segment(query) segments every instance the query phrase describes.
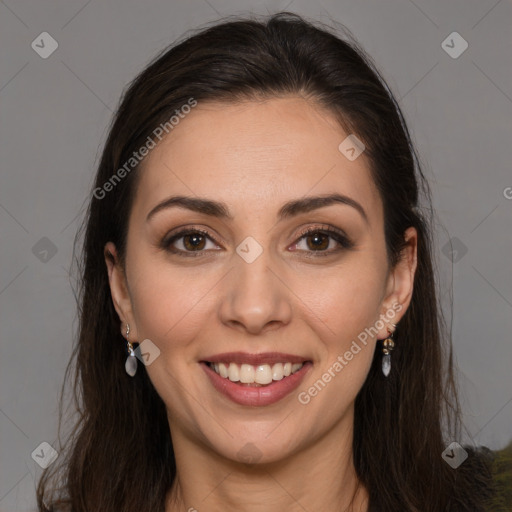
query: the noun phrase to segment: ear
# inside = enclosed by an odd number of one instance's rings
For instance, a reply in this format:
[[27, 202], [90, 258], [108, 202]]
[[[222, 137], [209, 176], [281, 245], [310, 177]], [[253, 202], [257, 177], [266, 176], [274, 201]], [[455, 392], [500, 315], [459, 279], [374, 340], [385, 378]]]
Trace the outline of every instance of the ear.
[[104, 248], [104, 255], [108, 273], [111, 295], [114, 306], [120, 320], [120, 329], [123, 336], [126, 337], [126, 324], [130, 325], [130, 341], [134, 341], [138, 339], [137, 334], [137, 329], [133, 315], [132, 306], [127, 284], [126, 275], [120, 263], [115, 245], [109, 241]]
[[411, 227], [404, 232], [404, 238], [406, 242], [406, 246], [402, 249], [400, 260], [392, 270], [388, 278], [385, 297], [383, 301], [383, 308], [381, 312], [381, 318], [385, 320], [385, 326], [379, 332], [378, 339], [385, 339], [388, 335], [387, 326], [393, 333], [394, 329], [390, 324], [398, 324], [408, 308], [412, 298], [414, 283], [414, 278], [417, 266], [417, 232], [415, 228]]

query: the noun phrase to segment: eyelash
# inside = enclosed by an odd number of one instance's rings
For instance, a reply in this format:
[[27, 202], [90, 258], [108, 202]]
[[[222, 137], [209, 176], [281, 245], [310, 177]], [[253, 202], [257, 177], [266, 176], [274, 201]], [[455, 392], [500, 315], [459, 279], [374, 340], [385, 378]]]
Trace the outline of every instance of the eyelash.
[[[308, 235], [315, 234], [319, 234], [328, 235], [338, 243], [340, 247], [334, 249], [317, 251], [312, 250], [308, 251], [298, 251], [301, 252], [309, 252], [311, 257], [323, 257], [328, 256], [343, 250], [349, 250], [355, 246], [342, 231], [328, 226], [317, 227], [309, 228], [302, 231], [294, 244], [296, 244]], [[177, 240], [191, 234], [200, 234], [208, 238], [218, 245], [215, 240], [208, 231], [198, 228], [187, 228], [164, 238], [160, 244], [163, 249], [174, 254], [185, 257], [200, 257], [205, 250], [191, 251], [184, 251], [180, 249], [173, 248], [172, 244]]]

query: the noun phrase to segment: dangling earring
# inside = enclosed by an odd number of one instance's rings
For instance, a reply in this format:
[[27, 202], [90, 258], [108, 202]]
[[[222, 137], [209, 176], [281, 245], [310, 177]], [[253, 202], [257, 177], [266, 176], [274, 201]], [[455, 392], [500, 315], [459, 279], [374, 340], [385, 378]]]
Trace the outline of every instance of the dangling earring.
[[[389, 375], [391, 368], [391, 359], [390, 352], [394, 349], [394, 345], [393, 337], [394, 333], [388, 328], [388, 332], [389, 336], [384, 340], [382, 344], [383, 346], [382, 350], [383, 354], [382, 363], [382, 371], [385, 377]], [[390, 324], [395, 328], [396, 328], [396, 324]]]
[[128, 336], [130, 331], [129, 324], [126, 324], [126, 331], [127, 347], [129, 355], [128, 356], [125, 363], [125, 369], [128, 375], [132, 377], [136, 374], [137, 368], [137, 360], [134, 352], [132, 343], [128, 340]]

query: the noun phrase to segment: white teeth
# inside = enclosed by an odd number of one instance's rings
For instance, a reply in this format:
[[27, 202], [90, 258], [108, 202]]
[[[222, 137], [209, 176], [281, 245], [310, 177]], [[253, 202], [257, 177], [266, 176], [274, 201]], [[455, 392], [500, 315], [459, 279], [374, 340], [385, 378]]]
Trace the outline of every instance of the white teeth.
[[272, 371], [270, 366], [266, 364], [265, 365], [261, 365], [257, 367], [255, 373], [254, 382], [258, 383], [259, 384], [268, 384], [273, 381], [272, 380]]
[[229, 380], [233, 382], [238, 382], [240, 379], [240, 373], [238, 365], [234, 363], [230, 363], [229, 365], [228, 374]]
[[273, 365], [264, 364], [256, 366], [248, 364], [243, 364], [239, 365], [235, 363], [213, 363], [210, 365], [213, 370], [223, 378], [227, 378], [233, 382], [239, 382], [247, 384], [255, 384], [265, 385], [269, 384], [273, 381], [278, 381], [298, 371], [303, 367], [303, 363], [295, 363], [288, 362], [284, 363], [276, 363]]
[[227, 378], [228, 378], [229, 374], [228, 369], [226, 365], [222, 363], [220, 363], [219, 366], [219, 370], [218, 372], [222, 377]]
[[253, 366], [248, 364], [243, 364], [241, 365], [240, 374], [240, 382], [245, 383], [253, 383], [254, 381], [255, 371]]
[[284, 376], [283, 368], [283, 364], [281, 363], [277, 363], [273, 365], [272, 370], [272, 379], [276, 381], [282, 380]]

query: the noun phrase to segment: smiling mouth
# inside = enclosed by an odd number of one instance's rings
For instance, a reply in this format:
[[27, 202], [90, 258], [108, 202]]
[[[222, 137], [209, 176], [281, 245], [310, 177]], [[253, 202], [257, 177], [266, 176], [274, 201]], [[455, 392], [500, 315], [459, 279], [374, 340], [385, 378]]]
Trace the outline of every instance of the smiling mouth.
[[221, 377], [225, 379], [243, 386], [258, 387], [268, 386], [274, 382], [280, 381], [301, 370], [307, 361], [302, 363], [280, 362], [272, 364], [262, 364], [258, 365], [244, 364], [238, 364], [233, 362], [219, 363], [215, 363], [206, 361], [205, 363]]

